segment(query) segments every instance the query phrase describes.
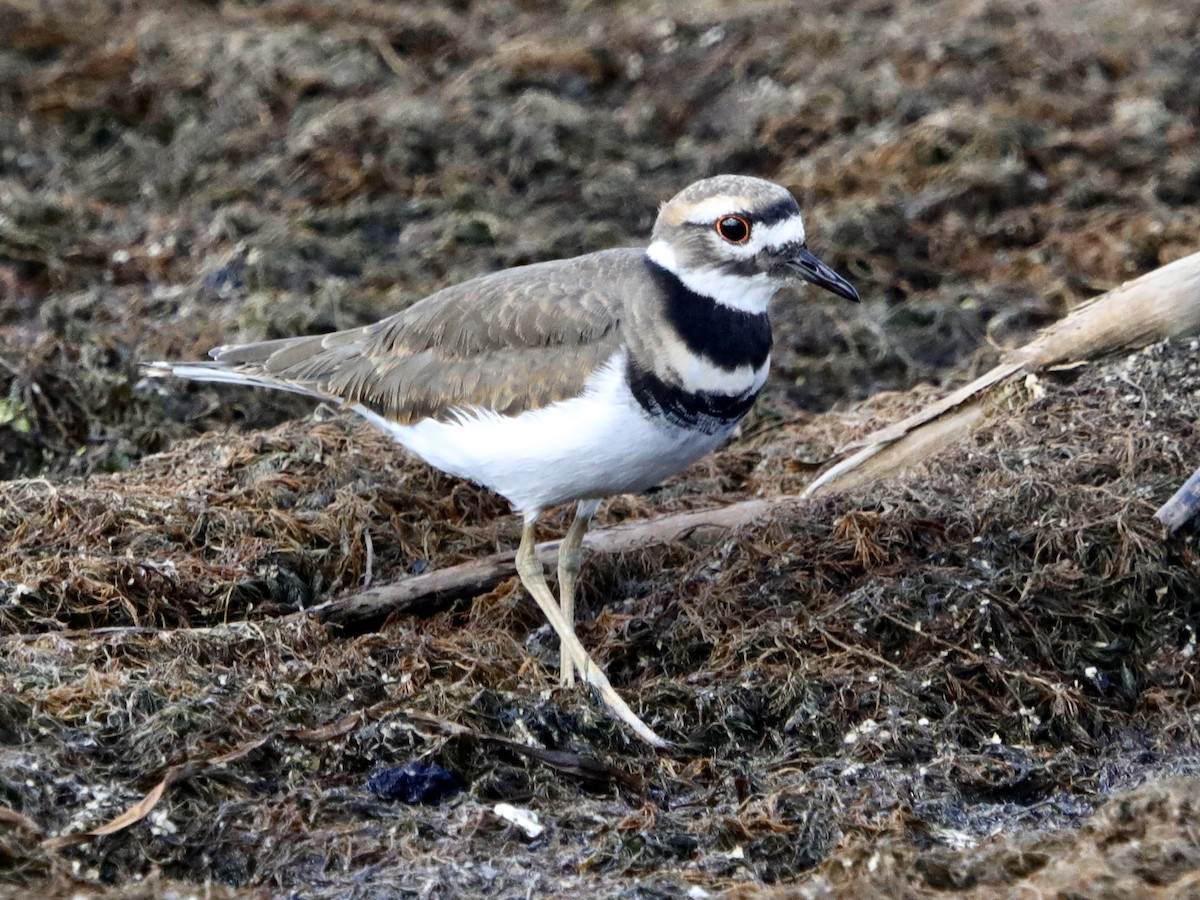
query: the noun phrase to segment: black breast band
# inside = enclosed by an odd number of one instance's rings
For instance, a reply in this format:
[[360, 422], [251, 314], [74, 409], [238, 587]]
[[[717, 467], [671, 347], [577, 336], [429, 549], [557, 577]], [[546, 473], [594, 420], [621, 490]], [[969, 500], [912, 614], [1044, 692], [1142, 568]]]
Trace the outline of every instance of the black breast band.
[[729, 395], [703, 391], [692, 392], [665, 382], [653, 372], [642, 368], [631, 359], [627, 363], [627, 376], [634, 398], [647, 413], [679, 427], [711, 434], [733, 427], [746, 413], [755, 401], [758, 391], [752, 390], [740, 395]]
[[770, 353], [772, 337], [767, 313], [752, 313], [728, 307], [690, 289], [672, 272], [647, 257], [646, 263], [653, 279], [665, 297], [665, 314], [668, 322], [680, 337], [688, 349], [723, 370], [732, 371], [746, 364], [756, 371], [765, 363]]

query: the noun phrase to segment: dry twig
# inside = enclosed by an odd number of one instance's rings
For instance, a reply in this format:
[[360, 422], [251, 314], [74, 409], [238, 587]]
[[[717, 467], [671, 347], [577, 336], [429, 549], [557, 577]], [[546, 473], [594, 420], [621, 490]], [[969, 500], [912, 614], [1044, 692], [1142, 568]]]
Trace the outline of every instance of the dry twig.
[[[962, 438], [989, 410], [986, 401], [998, 387], [1040, 370], [1086, 361], [1118, 351], [1139, 348], [1160, 339], [1200, 331], [1200, 256], [1198, 252], [1106, 293], [1042, 332], [1034, 341], [1011, 352], [991, 371], [917, 414], [871, 435], [856, 453], [831, 467], [808, 487], [804, 496], [851, 488], [908, 468]], [[375, 588], [317, 606], [311, 611], [323, 623], [361, 628], [394, 612], [416, 612], [483, 592], [515, 574], [512, 552], [500, 554]], [[772, 499], [747, 501], [723, 508], [675, 515], [592, 532], [585, 542], [591, 552], [616, 553], [688, 539], [699, 529], [738, 527], [775, 510], [800, 501], [803, 497], [783, 496]], [[556, 558], [558, 541], [538, 545], [538, 556], [546, 563]]]
[[[514, 553], [504, 552], [474, 561], [384, 585], [315, 606], [309, 611], [323, 623], [358, 629], [398, 611], [414, 613], [487, 591], [505, 579], [515, 576]], [[684, 513], [590, 532], [584, 543], [591, 552], [618, 553], [680, 541], [704, 541], [703, 535], [738, 527], [797, 500], [793, 495], [773, 499], [744, 501], [723, 508]], [[544, 564], [557, 559], [559, 541], [539, 543], [536, 551]]]
[[1159, 340], [1200, 331], [1200, 253], [1195, 253], [1129, 282], [1101, 296], [1041, 332], [1034, 341], [1006, 354], [999, 364], [979, 378], [917, 414], [877, 432], [860, 443], [857, 452], [829, 468], [806, 489], [805, 496], [846, 489], [878, 480], [913, 466], [965, 436], [988, 411], [987, 398], [995, 396], [997, 388], [1038, 371], [1088, 361], [1123, 350], [1135, 350]]

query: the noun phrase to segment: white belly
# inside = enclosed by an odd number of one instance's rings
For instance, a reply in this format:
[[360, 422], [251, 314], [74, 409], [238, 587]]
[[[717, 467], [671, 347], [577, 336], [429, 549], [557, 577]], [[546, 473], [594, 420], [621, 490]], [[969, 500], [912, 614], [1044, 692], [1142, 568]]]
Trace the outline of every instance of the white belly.
[[511, 417], [484, 410], [465, 410], [452, 421], [424, 420], [412, 425], [398, 425], [357, 404], [352, 408], [430, 464], [442, 470], [486, 486], [508, 499], [519, 513], [530, 514], [556, 504], [644, 490], [679, 472], [720, 445], [729, 435], [733, 427], [710, 435], [651, 419], [632, 396], [624, 379], [625, 354], [622, 350], [591, 377], [582, 396]]

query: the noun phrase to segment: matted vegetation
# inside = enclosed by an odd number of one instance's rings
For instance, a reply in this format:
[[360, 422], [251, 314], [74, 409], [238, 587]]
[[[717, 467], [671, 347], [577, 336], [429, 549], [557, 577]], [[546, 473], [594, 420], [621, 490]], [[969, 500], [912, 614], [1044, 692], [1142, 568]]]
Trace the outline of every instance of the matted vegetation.
[[[815, 246], [869, 298], [858, 308], [780, 297], [775, 377], [738, 440], [655, 492], [609, 502], [598, 526], [800, 491], [835, 449], [918, 408], [1084, 298], [1200, 247], [1196, 11], [1191, 4], [858, 3], [814, 5], [811, 13], [753, 0], [679, 10], [652, 3], [530, 5], [483, 4], [0, 5], [0, 367], [0, 727], [0, 876], [14, 895], [376, 897], [494, 895], [676, 896], [692, 888], [799, 896], [1014, 895], [1029, 889], [1140, 897], [1194, 889], [1197, 852], [1196, 636], [1200, 574], [1194, 530], [1167, 539], [1151, 515], [1200, 461], [1200, 365], [1187, 339], [1040, 378], [998, 398], [982, 427], [914, 473], [785, 509], [754, 525], [585, 562], [580, 637], [639, 713], [678, 748], [660, 754], [636, 742], [582, 691], [556, 690], [557, 646], [517, 582], [348, 633], [320, 626], [304, 609], [323, 600], [514, 547], [519, 525], [495, 496], [431, 471], [355, 420], [279, 395], [137, 379], [137, 360], [200, 354], [212, 344], [362, 323], [473, 272], [644, 239], [657, 203], [697, 176], [732, 169], [781, 179], [800, 196]], [[461, 789], [437, 803], [409, 806], [366, 789], [371, 773], [419, 759], [446, 768]], [[536, 810], [547, 830], [534, 838], [493, 811], [498, 801]], [[122, 829], [86, 835], [132, 811]]]

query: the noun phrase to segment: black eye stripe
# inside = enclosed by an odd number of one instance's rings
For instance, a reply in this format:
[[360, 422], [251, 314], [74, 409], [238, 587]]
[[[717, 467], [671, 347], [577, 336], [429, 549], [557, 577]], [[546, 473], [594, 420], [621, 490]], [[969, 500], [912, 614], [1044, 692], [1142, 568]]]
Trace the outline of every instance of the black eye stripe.
[[[800, 213], [799, 207], [794, 200], [789, 198], [770, 205], [752, 213], [740, 210], [734, 211], [725, 214], [720, 218], [726, 218], [730, 216], [738, 216], [744, 219], [754, 227], [767, 227], [797, 217]], [[713, 220], [700, 220], [688, 220], [687, 225], [704, 228], [713, 228]]]
[[757, 224], [766, 225], [774, 224], [796, 216], [801, 211], [793, 198], [787, 198], [755, 213], [754, 219]]

